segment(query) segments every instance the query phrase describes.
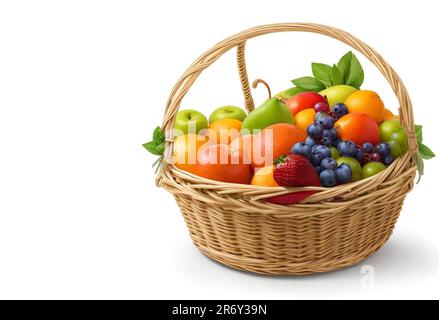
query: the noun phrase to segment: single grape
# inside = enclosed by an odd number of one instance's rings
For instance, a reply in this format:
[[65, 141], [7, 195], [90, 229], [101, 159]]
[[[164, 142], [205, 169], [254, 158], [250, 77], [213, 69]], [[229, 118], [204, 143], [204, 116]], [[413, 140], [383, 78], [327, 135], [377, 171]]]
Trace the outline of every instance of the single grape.
[[380, 162], [382, 159], [381, 155], [375, 152], [371, 154], [370, 157], [370, 161], [373, 162]]
[[315, 113], [316, 112], [329, 112], [330, 110], [330, 108], [328, 104], [324, 102], [320, 102], [318, 103], [314, 106]]

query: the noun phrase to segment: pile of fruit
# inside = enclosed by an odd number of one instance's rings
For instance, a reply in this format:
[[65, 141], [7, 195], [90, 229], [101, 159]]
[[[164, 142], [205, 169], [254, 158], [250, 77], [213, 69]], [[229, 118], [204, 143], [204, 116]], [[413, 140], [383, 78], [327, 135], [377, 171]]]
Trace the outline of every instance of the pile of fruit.
[[[295, 86], [268, 99], [248, 114], [241, 108], [233, 106], [220, 107], [213, 112], [208, 119], [200, 112], [193, 110], [179, 110], [175, 121], [173, 150], [175, 167], [206, 178], [226, 182], [267, 186], [316, 186], [331, 187], [370, 177], [385, 169], [408, 150], [408, 135], [400, 123], [399, 117], [386, 108], [379, 95], [373, 91], [360, 89], [364, 78], [363, 69], [355, 56], [350, 51], [333, 66], [317, 63], [312, 64], [313, 77], [304, 77], [293, 80]], [[152, 141], [143, 145], [147, 150], [162, 157], [164, 147], [164, 133], [156, 129]], [[435, 154], [418, 140], [423, 159], [431, 158]], [[421, 139], [421, 126], [416, 126], [417, 133]], [[258, 80], [255, 85], [262, 82], [268, 87], [264, 81]]]

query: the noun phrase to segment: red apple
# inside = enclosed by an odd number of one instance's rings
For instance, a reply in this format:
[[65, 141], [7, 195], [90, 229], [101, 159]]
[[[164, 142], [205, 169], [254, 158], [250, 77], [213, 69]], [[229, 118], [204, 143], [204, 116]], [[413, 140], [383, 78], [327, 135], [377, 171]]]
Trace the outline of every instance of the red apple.
[[287, 100], [286, 105], [287, 105], [294, 116], [301, 111], [308, 108], [314, 108], [314, 106], [318, 103], [327, 103], [326, 99], [318, 93], [316, 92], [304, 92], [296, 95]]

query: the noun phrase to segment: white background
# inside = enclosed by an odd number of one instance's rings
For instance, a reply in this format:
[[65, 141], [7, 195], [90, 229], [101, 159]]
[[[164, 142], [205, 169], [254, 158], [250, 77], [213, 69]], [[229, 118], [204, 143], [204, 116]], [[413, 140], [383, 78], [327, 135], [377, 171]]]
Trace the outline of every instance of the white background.
[[[424, 141], [437, 152], [438, 86], [437, 8], [434, 1], [362, 1], [272, 1], [161, 1], [1, 1], [0, 9], [0, 298], [187, 298], [272, 298], [287, 299], [310, 298], [439, 298], [439, 243], [437, 197], [438, 170], [436, 160], [426, 163], [426, 175], [407, 198], [393, 237], [384, 248], [364, 263], [338, 272], [313, 276], [277, 278], [251, 275], [224, 267], [205, 258], [192, 244], [186, 227], [172, 196], [154, 185], [153, 157], [141, 147], [162, 119], [164, 105], [171, 87], [189, 64], [203, 52], [222, 39], [245, 28], [266, 23], [307, 21], [332, 25], [347, 30], [378, 50], [398, 72], [408, 88], [414, 103], [416, 122], [425, 126]], [[332, 39], [310, 34], [284, 34], [265, 37], [249, 42], [247, 54], [250, 80], [260, 76], [270, 83], [274, 92], [289, 88], [289, 79], [310, 74], [310, 61], [335, 62], [348, 48]], [[227, 54], [201, 76], [187, 96], [181, 107], [197, 109], [207, 114], [216, 107], [225, 104], [243, 105], [233, 53]], [[367, 74], [364, 87], [378, 91], [390, 109], [396, 111], [396, 101], [384, 80], [366, 59], [360, 58]], [[376, 275], [374, 288], [361, 286], [361, 267], [365, 265], [373, 265]], [[255, 100], [261, 103], [267, 94], [261, 89], [255, 92]]]

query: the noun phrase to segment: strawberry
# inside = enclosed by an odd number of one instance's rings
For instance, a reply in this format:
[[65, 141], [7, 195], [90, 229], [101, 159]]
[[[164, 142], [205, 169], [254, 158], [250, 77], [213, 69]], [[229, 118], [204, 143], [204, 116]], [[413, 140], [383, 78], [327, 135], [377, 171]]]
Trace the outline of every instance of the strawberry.
[[292, 187], [297, 186], [320, 186], [320, 182], [319, 178], [315, 169], [309, 160], [303, 156], [295, 154], [295, 155], [282, 156], [275, 161], [275, 166], [273, 174], [274, 179], [279, 185], [284, 186]]

